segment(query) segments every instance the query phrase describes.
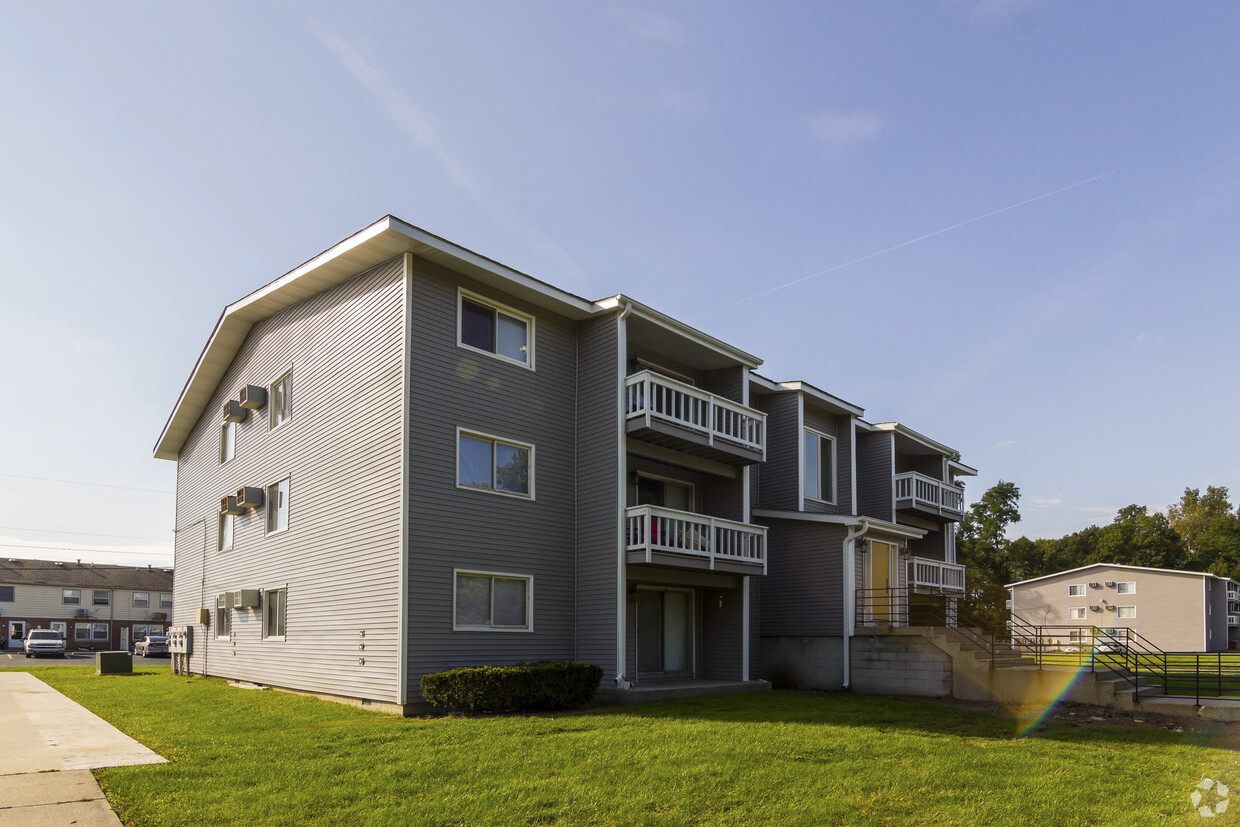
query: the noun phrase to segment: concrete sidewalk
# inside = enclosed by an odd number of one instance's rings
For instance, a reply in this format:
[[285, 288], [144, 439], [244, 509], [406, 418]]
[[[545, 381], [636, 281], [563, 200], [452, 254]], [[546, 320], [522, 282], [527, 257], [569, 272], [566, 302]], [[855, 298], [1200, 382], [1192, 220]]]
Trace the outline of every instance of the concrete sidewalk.
[[0, 732], [4, 732], [4, 744], [0, 756], [0, 827], [77, 824], [87, 827], [120, 825], [89, 769], [142, 764], [167, 763], [163, 758], [26, 672], [0, 672]]

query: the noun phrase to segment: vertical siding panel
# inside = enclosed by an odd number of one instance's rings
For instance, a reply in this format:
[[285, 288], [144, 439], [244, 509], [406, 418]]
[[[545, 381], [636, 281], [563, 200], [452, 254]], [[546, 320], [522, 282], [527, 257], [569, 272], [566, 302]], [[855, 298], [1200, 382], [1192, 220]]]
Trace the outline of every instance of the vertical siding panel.
[[768, 599], [761, 602], [761, 629], [763, 635], [840, 635], [843, 630], [843, 543], [847, 529], [837, 525], [773, 519], [767, 522], [769, 543], [772, 550], [762, 588]]

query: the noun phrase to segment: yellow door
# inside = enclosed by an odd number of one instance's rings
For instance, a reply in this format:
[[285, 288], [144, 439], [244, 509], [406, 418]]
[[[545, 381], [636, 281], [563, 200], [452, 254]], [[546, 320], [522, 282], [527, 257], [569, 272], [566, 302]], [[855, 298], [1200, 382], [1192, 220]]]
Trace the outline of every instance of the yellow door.
[[898, 619], [893, 616], [898, 609], [892, 598], [894, 591], [898, 586], [898, 573], [896, 561], [896, 548], [894, 544], [871, 540], [869, 544], [871, 614], [876, 623], [893, 624]]

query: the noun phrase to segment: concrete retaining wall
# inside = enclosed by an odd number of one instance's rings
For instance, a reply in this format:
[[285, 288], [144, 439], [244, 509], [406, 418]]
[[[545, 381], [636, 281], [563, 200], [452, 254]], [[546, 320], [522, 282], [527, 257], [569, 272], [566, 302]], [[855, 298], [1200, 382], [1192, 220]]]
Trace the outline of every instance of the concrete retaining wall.
[[762, 636], [762, 660], [766, 677], [775, 687], [830, 690], [839, 690], [843, 684], [843, 644], [841, 636]]
[[851, 687], [855, 692], [930, 697], [949, 697], [952, 693], [953, 672], [951, 657], [926, 639], [917, 637], [889, 637], [874, 635], [853, 637], [851, 641]]

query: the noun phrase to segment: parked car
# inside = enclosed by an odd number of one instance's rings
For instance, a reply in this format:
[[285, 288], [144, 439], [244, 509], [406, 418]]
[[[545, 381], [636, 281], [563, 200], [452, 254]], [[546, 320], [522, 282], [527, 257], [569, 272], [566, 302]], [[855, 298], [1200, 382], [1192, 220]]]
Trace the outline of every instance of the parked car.
[[144, 656], [169, 656], [169, 649], [168, 638], [165, 636], [152, 636], [148, 635], [141, 640], [136, 642], [134, 646], [134, 654]]
[[24, 653], [27, 658], [42, 656], [51, 656], [66, 657], [66, 643], [59, 632], [51, 629], [35, 629], [28, 633], [23, 643]]

